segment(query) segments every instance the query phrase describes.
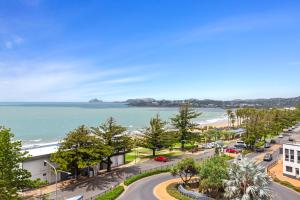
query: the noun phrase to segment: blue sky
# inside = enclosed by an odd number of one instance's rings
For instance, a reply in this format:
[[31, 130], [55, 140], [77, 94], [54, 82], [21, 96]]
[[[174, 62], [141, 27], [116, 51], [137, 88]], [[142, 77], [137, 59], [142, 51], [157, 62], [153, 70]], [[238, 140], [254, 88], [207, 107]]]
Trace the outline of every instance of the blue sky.
[[201, 0], [155, 0], [151, 1], [117, 0], [80, 1], [40, 0], [0, 0], [0, 101], [86, 101], [95, 97], [105, 100], [124, 100], [128, 98], [136, 98], [151, 97], [159, 99], [184, 99], [188, 98], [211, 99], [261, 98], [300, 96], [300, 1], [252, 0], [247, 1]]

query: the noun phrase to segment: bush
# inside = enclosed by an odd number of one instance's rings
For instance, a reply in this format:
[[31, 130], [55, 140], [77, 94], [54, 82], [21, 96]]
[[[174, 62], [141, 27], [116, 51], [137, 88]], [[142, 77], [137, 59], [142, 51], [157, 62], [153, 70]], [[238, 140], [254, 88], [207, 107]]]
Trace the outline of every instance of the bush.
[[114, 200], [121, 195], [124, 190], [124, 187], [122, 186], [118, 186], [116, 187], [110, 191], [96, 198], [95, 200]]
[[279, 183], [294, 190], [298, 192], [300, 192], [300, 187], [297, 187], [286, 181], [283, 181], [279, 179], [276, 177], [275, 176], [274, 181]]
[[124, 185], [128, 186], [129, 185], [136, 181], [145, 177], [146, 177], [162, 173], [167, 172], [171, 171], [170, 170], [170, 168], [160, 168], [162, 169], [157, 169], [149, 171], [143, 172], [139, 174], [132, 176], [128, 178], [124, 181]]
[[252, 151], [248, 149], [244, 149], [242, 152], [242, 155], [246, 155], [252, 152]]
[[168, 194], [175, 198], [179, 200], [190, 200], [192, 199], [188, 197], [181, 194], [177, 189], [177, 183], [173, 183], [169, 185], [168, 184], [166, 191], [167, 189]]
[[257, 148], [261, 147], [266, 143], [264, 141], [260, 141], [258, 142], [254, 145], [256, 149]]

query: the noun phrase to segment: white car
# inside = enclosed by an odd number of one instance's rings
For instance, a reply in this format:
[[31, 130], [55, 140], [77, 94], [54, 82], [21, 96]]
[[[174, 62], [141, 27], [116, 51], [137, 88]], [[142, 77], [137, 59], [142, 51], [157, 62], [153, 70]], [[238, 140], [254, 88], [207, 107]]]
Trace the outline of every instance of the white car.
[[277, 137], [279, 138], [283, 138], [283, 135], [281, 134]]

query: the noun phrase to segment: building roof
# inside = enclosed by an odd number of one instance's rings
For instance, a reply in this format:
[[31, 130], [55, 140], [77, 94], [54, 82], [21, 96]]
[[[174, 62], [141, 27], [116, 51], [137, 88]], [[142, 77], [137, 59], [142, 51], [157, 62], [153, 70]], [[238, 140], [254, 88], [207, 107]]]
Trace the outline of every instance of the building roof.
[[287, 145], [300, 147], [300, 143], [298, 142], [292, 142], [290, 143], [286, 143], [282, 145]]
[[35, 157], [45, 155], [51, 154], [57, 151], [60, 144], [57, 142], [52, 142], [54, 143], [43, 144], [35, 145], [23, 146], [22, 149], [23, 151], [27, 151], [28, 153], [31, 157]]

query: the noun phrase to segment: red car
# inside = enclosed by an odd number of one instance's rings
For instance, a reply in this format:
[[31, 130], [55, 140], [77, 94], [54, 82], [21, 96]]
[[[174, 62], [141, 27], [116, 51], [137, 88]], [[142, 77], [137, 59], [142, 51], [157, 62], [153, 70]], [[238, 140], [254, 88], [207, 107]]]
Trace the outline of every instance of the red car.
[[156, 161], [161, 162], [166, 162], [169, 160], [165, 157], [163, 156], [159, 156], [153, 159]]
[[225, 152], [230, 153], [239, 153], [239, 151], [235, 149], [230, 148], [225, 150], [227, 151]]

